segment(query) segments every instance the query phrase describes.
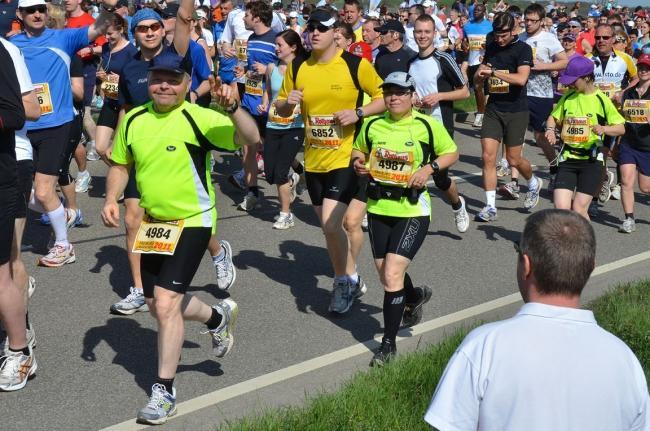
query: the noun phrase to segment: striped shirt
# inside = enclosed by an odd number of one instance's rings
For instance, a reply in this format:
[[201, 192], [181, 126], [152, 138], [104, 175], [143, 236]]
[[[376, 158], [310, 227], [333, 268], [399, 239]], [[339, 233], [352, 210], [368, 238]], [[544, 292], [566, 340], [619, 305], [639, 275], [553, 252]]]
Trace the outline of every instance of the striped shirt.
[[264, 65], [277, 62], [277, 57], [275, 51], [275, 38], [277, 34], [274, 30], [268, 30], [265, 34], [258, 35], [254, 33], [249, 36], [247, 47], [247, 70], [245, 84], [245, 92], [242, 101], [242, 106], [253, 115], [257, 115], [257, 108], [262, 102], [262, 95], [266, 85], [264, 75], [260, 75], [256, 73], [253, 67], [254, 63], [260, 63]]

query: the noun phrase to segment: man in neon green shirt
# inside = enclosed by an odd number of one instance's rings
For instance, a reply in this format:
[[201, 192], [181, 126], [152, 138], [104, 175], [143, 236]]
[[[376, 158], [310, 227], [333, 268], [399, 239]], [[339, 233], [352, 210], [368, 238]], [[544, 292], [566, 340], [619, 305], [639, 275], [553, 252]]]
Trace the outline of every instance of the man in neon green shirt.
[[111, 158], [113, 164], [108, 174], [106, 200], [102, 213], [104, 224], [109, 227], [119, 227], [119, 208], [117, 200], [127, 183], [131, 165], [135, 164], [137, 184], [145, 214], [132, 251], [142, 253], [141, 264], [144, 297], [158, 324], [158, 376], [148, 404], [138, 414], [138, 422], [160, 425], [176, 412], [176, 393], [173, 384], [184, 338], [184, 319], [204, 322], [212, 338], [214, 354], [221, 358], [231, 350], [234, 341], [233, 330], [238, 311], [237, 304], [229, 298], [211, 307], [186, 293], [216, 226], [215, 194], [210, 179], [210, 151], [217, 148], [234, 149], [233, 124], [242, 144], [253, 145], [260, 140], [253, 118], [239, 108], [231, 87], [223, 85], [217, 91], [217, 100], [229, 116], [185, 102], [191, 79], [183, 58], [174, 53], [166, 53], [155, 57], [148, 77], [148, 90], [152, 101], [128, 112], [117, 133]]

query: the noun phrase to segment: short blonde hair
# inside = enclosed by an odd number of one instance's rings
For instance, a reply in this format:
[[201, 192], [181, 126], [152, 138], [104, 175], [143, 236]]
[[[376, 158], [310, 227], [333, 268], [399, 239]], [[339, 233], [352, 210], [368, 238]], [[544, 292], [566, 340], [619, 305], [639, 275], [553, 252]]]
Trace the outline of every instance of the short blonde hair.
[[47, 27], [54, 29], [61, 29], [65, 28], [66, 22], [66, 13], [64, 7], [59, 5], [55, 5], [51, 3], [47, 3], [47, 7], [48, 17]]

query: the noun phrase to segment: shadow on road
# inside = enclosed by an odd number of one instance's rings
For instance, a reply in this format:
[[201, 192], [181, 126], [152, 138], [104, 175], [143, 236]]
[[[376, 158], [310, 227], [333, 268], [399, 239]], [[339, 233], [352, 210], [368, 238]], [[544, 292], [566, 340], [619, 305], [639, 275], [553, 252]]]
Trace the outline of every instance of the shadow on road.
[[328, 280], [325, 288], [318, 286], [318, 276], [333, 277], [329, 256], [324, 246], [312, 246], [292, 239], [279, 244], [280, 257], [268, 256], [257, 250], [243, 250], [233, 260], [238, 269], [256, 268], [268, 277], [278, 283], [289, 288], [295, 299], [297, 309], [302, 313], [314, 313], [350, 332], [356, 340], [364, 342], [372, 338], [380, 331], [380, 323], [373, 315], [381, 313], [381, 309], [375, 306], [363, 303], [356, 302], [350, 311], [344, 315], [334, 315], [328, 311], [331, 293], [331, 287]]
[[510, 230], [500, 226], [486, 224], [482, 224], [477, 226], [477, 230], [485, 232], [486, 238], [491, 241], [497, 241], [497, 236], [508, 241], [514, 242], [520, 240], [521, 232]]
[[[109, 318], [105, 325], [92, 328], [87, 331], [83, 340], [83, 350], [80, 357], [88, 362], [98, 362], [94, 350], [103, 340], [116, 353], [111, 363], [119, 365], [134, 376], [135, 381], [139, 387], [148, 393], [155, 380], [157, 372], [157, 333], [152, 329], [144, 328], [135, 320], [128, 318]], [[190, 371], [196, 371], [211, 376], [218, 376], [223, 374], [219, 364], [213, 361], [206, 360], [195, 364], [180, 364], [177, 372]], [[185, 341], [182, 348], [199, 348], [200, 345], [189, 341]], [[105, 358], [99, 358], [99, 366]]]
[[101, 247], [95, 255], [97, 260], [95, 264], [89, 271], [96, 274], [100, 273], [103, 267], [107, 265], [111, 267], [108, 277], [109, 284], [115, 293], [121, 298], [125, 297], [129, 292], [129, 288], [132, 284], [131, 273], [126, 252], [122, 247], [111, 245], [107, 245]]

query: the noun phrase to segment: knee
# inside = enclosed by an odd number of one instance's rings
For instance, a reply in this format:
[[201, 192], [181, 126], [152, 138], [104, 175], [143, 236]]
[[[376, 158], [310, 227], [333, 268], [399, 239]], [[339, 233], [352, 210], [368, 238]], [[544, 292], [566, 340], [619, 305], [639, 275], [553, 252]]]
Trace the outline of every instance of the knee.
[[42, 183], [40, 184], [35, 185], [34, 191], [34, 195], [36, 199], [40, 202], [44, 202], [50, 199], [51, 195], [53, 192], [52, 187], [49, 186], [51, 185], [47, 183], [45, 184]]
[[515, 167], [519, 166], [519, 165], [521, 161], [521, 157], [518, 155], [516, 155], [506, 154], [506, 159], [509, 165]]
[[173, 318], [181, 313], [181, 295], [171, 292], [165, 292], [165, 293], [156, 297], [153, 301], [153, 307], [156, 317], [159, 321]]
[[401, 283], [403, 283], [404, 273], [400, 270], [395, 268], [385, 267], [383, 275], [383, 283], [385, 287], [391, 290]]
[[342, 229], [342, 224], [341, 220], [333, 217], [331, 217], [322, 221], [322, 228], [325, 235], [334, 235], [340, 233]]
[[125, 213], [125, 223], [126, 229], [130, 231], [133, 230], [137, 230], [142, 220], [141, 216], [140, 211], [130, 209], [127, 205], [127, 209]]
[[355, 216], [350, 215], [346, 215], [344, 219], [343, 224], [344, 229], [348, 232], [353, 232], [358, 230], [361, 229], [361, 221], [363, 217], [360, 218]]
[[[646, 184], [639, 184], [639, 188], [642, 193], [646, 194], [650, 194], [650, 183]], [[630, 187], [631, 189], [631, 186]]]
[[482, 157], [483, 163], [486, 168], [495, 167], [496, 169], [496, 153], [489, 152], [484, 150], [482, 153]]

